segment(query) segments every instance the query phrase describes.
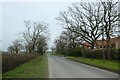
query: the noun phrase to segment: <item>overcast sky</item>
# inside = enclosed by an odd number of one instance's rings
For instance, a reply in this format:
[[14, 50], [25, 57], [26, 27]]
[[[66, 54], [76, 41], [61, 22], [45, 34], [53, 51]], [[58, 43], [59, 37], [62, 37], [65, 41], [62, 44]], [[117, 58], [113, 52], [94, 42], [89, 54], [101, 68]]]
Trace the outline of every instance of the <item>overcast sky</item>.
[[[48, 42], [49, 47], [53, 45], [54, 39], [59, 36], [62, 30], [62, 28], [59, 24], [58, 26], [58, 21], [55, 20], [56, 17], [59, 16], [59, 12], [62, 11], [66, 11], [68, 7], [72, 5], [73, 2], [77, 2], [81, 0], [79, 0], [48, 0], [10, 0], [12, 2], [8, 2], [9, 0], [1, 0], [2, 3], [0, 3], [0, 31], [0, 41], [2, 38], [2, 50], [7, 50], [7, 47], [16, 39], [21, 38], [20, 34], [19, 33], [24, 31], [25, 28], [23, 20], [39, 21], [43, 21], [49, 24], [50, 35], [50, 39], [49, 44]], [[82, 0], [80, 1], [82, 2], [93, 1], [93, 2], [97, 0]], [[1, 49], [1, 44], [0, 47]]]
[[11, 2], [12, 3], [8, 2], [10, 3], [3, 3], [2, 6], [2, 27], [3, 25], [2, 32], [2, 49], [5, 50], [6, 50], [9, 45], [16, 39], [21, 37], [19, 33], [24, 31], [25, 28], [23, 20], [39, 21], [43, 21], [49, 24], [49, 27], [48, 25], [50, 32], [50, 40], [48, 44], [50, 46], [52, 46], [55, 38], [60, 35], [60, 33], [62, 30], [62, 28], [55, 19], [58, 15], [59, 17], [59, 12], [62, 11], [66, 10], [69, 5], [70, 7], [71, 3], [70, 1], [69, 3], [63, 2], [38, 2], [40, 3], [32, 2], [26, 2], [28, 3], [22, 2], [23, 3], [13, 2], [15, 3]]

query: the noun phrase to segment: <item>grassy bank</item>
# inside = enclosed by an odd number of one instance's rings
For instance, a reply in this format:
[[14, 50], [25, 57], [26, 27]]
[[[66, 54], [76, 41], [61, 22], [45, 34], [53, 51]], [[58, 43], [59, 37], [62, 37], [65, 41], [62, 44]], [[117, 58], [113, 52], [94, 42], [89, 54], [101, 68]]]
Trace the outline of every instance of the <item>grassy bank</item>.
[[13, 70], [7, 72], [2, 75], [4, 79], [5, 78], [47, 78], [48, 76], [48, 65], [47, 58], [44, 54], [43, 56], [39, 56], [36, 58], [18, 67]]
[[67, 57], [67, 59], [75, 60], [75, 61], [83, 63], [89, 65], [93, 66], [104, 69], [118, 73], [118, 62], [112, 61], [106, 61], [104, 62], [103, 60], [99, 59], [94, 59], [92, 60], [89, 58], [75, 57]]

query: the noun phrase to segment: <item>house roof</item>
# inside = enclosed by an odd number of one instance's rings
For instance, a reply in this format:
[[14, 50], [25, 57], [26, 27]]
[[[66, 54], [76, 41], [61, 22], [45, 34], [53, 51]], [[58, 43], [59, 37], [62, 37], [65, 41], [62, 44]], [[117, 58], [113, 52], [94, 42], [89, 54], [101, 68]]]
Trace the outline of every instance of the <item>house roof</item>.
[[92, 46], [87, 42], [84, 42], [81, 44], [88, 47]]

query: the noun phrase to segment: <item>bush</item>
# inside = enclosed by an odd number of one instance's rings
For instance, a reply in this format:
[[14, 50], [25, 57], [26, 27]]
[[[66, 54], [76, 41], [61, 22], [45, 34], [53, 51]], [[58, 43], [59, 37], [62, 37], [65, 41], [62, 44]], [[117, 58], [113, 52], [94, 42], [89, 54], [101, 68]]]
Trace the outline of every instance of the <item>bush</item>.
[[82, 57], [91, 58], [92, 58], [92, 54], [91, 50], [87, 49], [88, 50], [83, 50]]
[[82, 48], [75, 48], [73, 49], [72, 49], [67, 52], [69, 56], [77, 56], [75, 57], [79, 56], [82, 56]]
[[117, 60], [119, 59], [120, 61], [120, 49], [111, 49], [110, 54], [111, 54], [111, 58]]
[[[100, 50], [92, 50], [94, 51], [88, 50], [84, 50], [83, 53], [83, 57], [90, 58], [103, 59], [103, 50], [102, 49]], [[120, 54], [120, 49], [111, 49], [110, 53], [111, 59], [117, 60], [120, 59], [120, 55], [119, 52]], [[104, 51], [105, 57], [107, 60], [107, 50]]]
[[5, 72], [6, 72], [13, 69], [22, 64], [30, 60], [35, 58], [37, 55], [38, 54], [2, 54], [2, 73]]
[[93, 54], [93, 58], [100, 59], [104, 58], [103, 57], [103, 50], [95, 50], [91, 52]]

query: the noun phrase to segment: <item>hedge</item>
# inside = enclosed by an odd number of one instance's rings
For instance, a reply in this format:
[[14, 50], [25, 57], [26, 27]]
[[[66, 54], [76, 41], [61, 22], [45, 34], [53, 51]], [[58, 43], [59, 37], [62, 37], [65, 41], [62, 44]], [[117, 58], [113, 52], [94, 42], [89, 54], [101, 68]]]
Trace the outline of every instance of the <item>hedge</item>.
[[[93, 50], [95, 51], [88, 50], [84, 50], [83, 53], [83, 57], [90, 58], [102, 59], [103, 57], [103, 50]], [[109, 55], [110, 53], [111, 59], [117, 60], [120, 59], [120, 55], [119, 52], [120, 54], [120, 49], [111, 49]], [[107, 50], [105, 50], [104, 53], [106, 60], [107, 58]]]
[[2, 54], [2, 73], [5, 72], [6, 72], [13, 69], [26, 62], [30, 60], [35, 58], [36, 56], [37, 58], [37, 54], [11, 54], [5, 53], [7, 54]]
[[79, 56], [82, 56], [82, 48], [75, 48], [70, 50], [69, 50], [65, 53], [69, 56], [77, 56], [75, 57]]

